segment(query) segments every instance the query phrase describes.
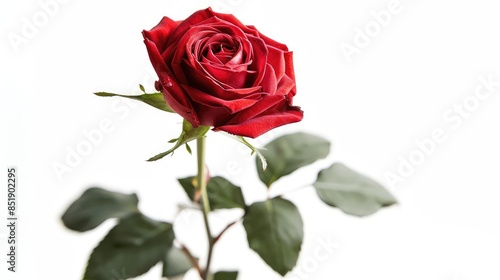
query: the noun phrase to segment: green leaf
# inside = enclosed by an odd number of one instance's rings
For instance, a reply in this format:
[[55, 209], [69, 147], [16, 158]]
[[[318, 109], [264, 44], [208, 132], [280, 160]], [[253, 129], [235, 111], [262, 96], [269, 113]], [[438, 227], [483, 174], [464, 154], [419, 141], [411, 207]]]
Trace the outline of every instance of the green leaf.
[[142, 92], [146, 93], [145, 90], [144, 86], [141, 84], [139, 84], [139, 87]]
[[62, 220], [66, 227], [73, 230], [83, 232], [95, 228], [107, 219], [112, 218], [122, 218], [138, 211], [137, 207], [138, 199], [136, 194], [131, 194], [129, 195], [105, 190], [101, 188], [94, 187], [86, 190], [77, 200], [72, 203], [62, 216]]
[[185, 143], [185, 146], [188, 153], [192, 155], [192, 151], [191, 148], [188, 143]]
[[[193, 201], [195, 196], [196, 191], [196, 187], [194, 186], [193, 181], [195, 177], [191, 176], [189, 177], [178, 179], [178, 181], [188, 196], [191, 201]], [[208, 193], [208, 188], [207, 191]]]
[[174, 152], [178, 148], [183, 145], [191, 141], [204, 136], [210, 128], [209, 126], [199, 126], [195, 129], [187, 120], [183, 120], [183, 129], [176, 143], [172, 148], [165, 152], [159, 154], [147, 160], [150, 161], [155, 161], [164, 157]]
[[259, 163], [260, 158], [257, 158], [257, 168], [260, 180], [269, 187], [280, 178], [289, 174], [302, 167], [310, 164], [320, 159], [324, 158], [328, 155], [330, 148], [330, 143], [323, 138], [309, 134], [301, 133], [295, 133], [280, 137], [267, 144], [262, 151], [263, 156], [267, 159], [267, 168], [265, 171]]
[[347, 214], [358, 216], [366, 216], [374, 213], [382, 207], [391, 205], [397, 203], [396, 199], [381, 185], [375, 181], [351, 169], [340, 163], [336, 163], [329, 167], [319, 172], [317, 180], [314, 184], [317, 193], [322, 201], [331, 206], [339, 208]]
[[[241, 188], [233, 184], [225, 178], [217, 176], [210, 179], [207, 185], [207, 192], [209, 200], [211, 210], [222, 209], [242, 208], [243, 210], [245, 207], [245, 202]], [[186, 177], [188, 178], [177, 179], [183, 188], [190, 199], [194, 200], [196, 188], [193, 184], [194, 177]]]
[[280, 198], [275, 198], [262, 202], [258, 202], [251, 205], [245, 214], [243, 224], [247, 234], [249, 245], [271, 268], [283, 276], [293, 269], [297, 262], [303, 239], [303, 222], [297, 207], [290, 201]]
[[165, 256], [163, 263], [163, 272], [162, 276], [170, 279], [172, 277], [179, 277], [183, 276], [186, 272], [192, 268], [193, 266], [190, 260], [182, 250], [176, 247], [172, 247]]
[[[143, 102], [151, 106], [166, 112], [174, 113], [174, 112], [168, 105], [165, 101], [162, 93], [160, 92], [143, 94], [141, 95], [124, 95], [105, 92], [96, 92], [95, 95], [102, 97], [111, 97], [116, 96], [135, 100]], [[143, 88], [140, 89], [143, 90]]]
[[138, 213], [122, 220], [113, 228], [94, 250], [91, 254], [85, 274], [84, 279], [94, 280], [127, 279], [141, 275], [148, 271], [152, 267], [162, 260], [167, 252], [172, 246], [174, 235], [173, 229], [170, 223], [154, 221]]
[[218, 209], [245, 208], [245, 201], [240, 187], [236, 186], [229, 181], [222, 177], [212, 177], [209, 181], [207, 185], [207, 192], [210, 204], [211, 209], [215, 210]]
[[236, 280], [238, 275], [238, 272], [236, 271], [219, 271], [221, 272], [215, 272], [213, 280]]

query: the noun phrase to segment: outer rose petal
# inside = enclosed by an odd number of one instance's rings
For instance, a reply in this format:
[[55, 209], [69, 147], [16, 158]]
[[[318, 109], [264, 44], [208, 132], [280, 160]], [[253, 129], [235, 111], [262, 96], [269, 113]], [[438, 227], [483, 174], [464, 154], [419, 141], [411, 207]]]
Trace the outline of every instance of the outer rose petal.
[[288, 52], [288, 47], [284, 44], [278, 42], [270, 38], [259, 32], [261, 38], [265, 41], [266, 45], [269, 45], [277, 48], [282, 50], [286, 52]]
[[303, 118], [303, 111], [300, 110], [300, 107], [296, 107], [292, 106], [287, 108], [281, 112], [275, 112], [269, 115], [263, 115], [246, 121], [242, 123], [231, 125], [226, 125], [214, 128], [214, 131], [225, 131], [232, 134], [242, 136], [250, 137], [255, 138], [274, 128], [291, 123], [301, 121]]
[[276, 92], [278, 83], [276, 79], [276, 75], [274, 70], [271, 66], [270, 64], [267, 64], [265, 69], [264, 78], [262, 82], [262, 90], [267, 93], [271, 94], [275, 94]]
[[282, 78], [285, 73], [285, 68], [286, 66], [284, 56], [282, 51], [276, 48], [269, 46], [268, 47], [268, 52], [269, 50], [268, 59], [268, 64], [270, 64], [273, 68], [276, 73], [276, 77], [279, 81]]
[[286, 96], [272, 95], [265, 95], [261, 100], [251, 107], [238, 113], [232, 116], [234, 117], [227, 123], [230, 124], [235, 124], [242, 123], [248, 120], [256, 117], [263, 114], [267, 111], [279, 104], [286, 104], [285, 100], [287, 100]]
[[290, 101], [286, 96], [272, 95], [267, 95], [255, 105], [237, 114], [229, 121], [225, 125], [214, 127], [214, 131], [222, 130], [237, 135], [246, 136], [254, 138], [272, 129], [286, 124], [300, 121], [303, 117], [303, 113], [299, 107], [289, 105]]
[[[285, 65], [286, 65], [285, 70], [285, 75], [287, 75], [291, 80], [295, 81], [295, 77], [293, 59], [293, 52], [286, 52], [284, 53]], [[292, 89], [292, 93], [294, 96], [296, 92], [294, 87], [293, 91]]]
[[[287, 76], [285, 74], [279, 82], [278, 87], [276, 93], [278, 95], [290, 95], [293, 97], [295, 94], [295, 82]], [[292, 91], [293, 89], [293, 93]]]
[[163, 60], [155, 44], [147, 38], [145, 38], [144, 42], [148, 51], [149, 56], [153, 66], [159, 77], [159, 82], [163, 88], [162, 92], [167, 103], [172, 109], [183, 117], [196, 127], [200, 124], [200, 122], [189, 100], [175, 79]]
[[159, 24], [154, 27], [149, 31], [144, 30], [143, 33], [144, 37], [150, 40], [155, 44], [158, 49], [160, 53], [163, 53], [167, 47], [167, 41], [169, 37], [173, 30], [178, 26], [180, 22], [176, 22], [171, 19], [167, 17], [163, 17]]

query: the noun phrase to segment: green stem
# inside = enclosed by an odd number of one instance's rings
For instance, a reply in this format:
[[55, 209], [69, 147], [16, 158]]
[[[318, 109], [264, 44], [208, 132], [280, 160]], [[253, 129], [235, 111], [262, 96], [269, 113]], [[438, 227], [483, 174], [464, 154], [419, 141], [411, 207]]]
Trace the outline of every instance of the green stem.
[[210, 212], [210, 208], [208, 196], [207, 191], [207, 183], [205, 169], [205, 156], [206, 136], [201, 137], [197, 138], [197, 161], [198, 173], [197, 178], [198, 186], [200, 189], [202, 200], [203, 205], [202, 209], [206, 232], [208, 239], [209, 248], [208, 253], [207, 261], [204, 272], [202, 276], [202, 280], [212, 280], [212, 276], [210, 273], [210, 268], [213, 251], [214, 243], [214, 239], [211, 233], [208, 217]]

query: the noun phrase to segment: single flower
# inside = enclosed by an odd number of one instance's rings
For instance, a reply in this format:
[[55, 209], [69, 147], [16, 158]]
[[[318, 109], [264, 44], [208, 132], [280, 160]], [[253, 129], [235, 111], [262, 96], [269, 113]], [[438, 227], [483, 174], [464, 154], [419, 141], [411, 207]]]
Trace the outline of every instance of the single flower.
[[291, 105], [296, 91], [292, 54], [285, 45], [277, 42], [260, 33], [255, 27], [244, 25], [232, 15], [216, 13], [209, 8], [198, 11], [183, 21], [175, 21], [165, 16], [159, 24], [149, 31], [143, 31], [144, 40], [153, 66], [159, 77], [156, 87], [163, 93], [165, 100], [170, 107], [195, 127], [202, 125], [213, 127], [214, 131], [224, 131], [236, 135], [254, 138], [274, 128], [302, 120], [303, 114], [299, 107]]

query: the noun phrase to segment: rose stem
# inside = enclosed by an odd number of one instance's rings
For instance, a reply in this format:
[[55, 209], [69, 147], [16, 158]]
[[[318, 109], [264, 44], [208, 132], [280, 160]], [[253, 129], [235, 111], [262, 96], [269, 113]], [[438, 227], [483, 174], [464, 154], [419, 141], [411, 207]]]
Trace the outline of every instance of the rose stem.
[[212, 276], [209, 271], [211, 262], [214, 244], [214, 239], [211, 233], [208, 217], [208, 215], [210, 212], [210, 208], [207, 191], [207, 183], [205, 173], [205, 154], [206, 138], [207, 137], [203, 136], [197, 139], [197, 163], [198, 173], [197, 177], [198, 187], [200, 188], [203, 206], [202, 209], [206, 232], [207, 234], [209, 247], [207, 261], [204, 272], [202, 278], [204, 280], [212, 280]]
[[196, 270], [200, 276], [201, 277], [203, 277], [203, 272], [199, 265], [198, 261], [197, 260], [191, 253], [187, 247], [181, 244], [181, 249], [187, 256]]
[[227, 225], [214, 239], [214, 244], [218, 242], [218, 241], [227, 230], [239, 222], [242, 219], [235, 221]]

